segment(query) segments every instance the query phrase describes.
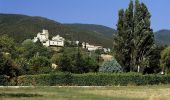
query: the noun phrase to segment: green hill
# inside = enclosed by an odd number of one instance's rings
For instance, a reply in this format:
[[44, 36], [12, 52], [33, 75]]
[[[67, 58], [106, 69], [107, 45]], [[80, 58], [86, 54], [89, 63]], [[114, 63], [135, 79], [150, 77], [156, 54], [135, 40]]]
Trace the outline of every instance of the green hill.
[[112, 37], [114, 32], [115, 34], [116, 30], [113, 29], [105, 26], [93, 24], [81, 24], [75, 23], [77, 24], [65, 24], [65, 25], [75, 28], [82, 30], [85, 30], [92, 31], [99, 35], [104, 35], [102, 36], [112, 38], [111, 35]]
[[99, 25], [85, 24], [62, 24], [53, 20], [48, 19], [46, 18], [34, 16], [21, 15], [17, 14], [0, 14], [0, 34], [8, 34], [8, 35], [13, 37], [17, 42], [21, 42], [26, 39], [31, 38], [33, 38], [37, 33], [42, 31], [42, 29], [46, 29], [49, 30], [50, 34], [50, 38], [51, 37], [58, 34], [62, 36], [67, 39], [74, 40], [78, 40], [78, 38], [81, 42], [86, 41], [84, 42], [89, 42], [90, 44], [101, 45], [105, 47], [112, 47], [112, 34], [114, 34], [115, 30], [104, 26]]
[[161, 30], [155, 33], [155, 39], [158, 44], [163, 44], [170, 45], [170, 30]]

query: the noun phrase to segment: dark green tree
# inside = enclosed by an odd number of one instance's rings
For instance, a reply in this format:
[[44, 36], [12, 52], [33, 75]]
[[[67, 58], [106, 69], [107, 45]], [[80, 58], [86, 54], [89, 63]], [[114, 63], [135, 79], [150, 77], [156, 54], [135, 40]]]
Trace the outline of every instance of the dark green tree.
[[12, 58], [15, 58], [17, 56], [16, 53], [16, 45], [13, 39], [13, 38], [10, 37], [6, 35], [2, 35], [1, 37], [0, 35], [0, 52], [3, 53], [10, 54]]
[[72, 70], [73, 64], [72, 59], [70, 55], [66, 53], [63, 53], [62, 57], [61, 55], [58, 63], [59, 69], [60, 71], [67, 72], [72, 72]]
[[161, 55], [161, 51], [165, 49], [167, 47], [165, 46], [161, 46], [163, 45], [158, 46], [160, 45], [155, 45], [151, 51], [149, 55], [148, 64], [150, 65], [144, 68], [144, 72], [142, 73], [147, 74], [145, 73], [149, 74], [158, 73], [161, 71], [160, 63]]
[[136, 0], [136, 4], [134, 16], [134, 38], [133, 42], [134, 46], [132, 47], [134, 47], [133, 52], [133, 58], [134, 66], [133, 64], [134, 70], [137, 70], [137, 67], [142, 67], [141, 65], [143, 61], [149, 57], [149, 55], [152, 49], [154, 42], [154, 37], [153, 30], [149, 27], [151, 26], [150, 21], [151, 16], [147, 8], [144, 3], [142, 3], [140, 4], [138, 0]]
[[82, 73], [93, 72], [97, 72], [98, 68], [98, 64], [95, 59], [91, 58], [87, 55], [79, 48], [79, 50], [76, 49], [78, 48], [65, 48], [62, 56], [60, 57], [58, 67], [59, 65], [59, 70], [66, 72], [77, 73]]
[[[5, 53], [1, 53], [0, 51], [0, 76], [5, 76], [8, 77], [4, 80], [7, 82], [7, 81], [10, 82], [13, 81], [11, 80], [15, 81], [15, 85], [17, 85], [17, 77], [22, 74], [21, 73], [20, 69], [17, 65], [13, 60], [11, 57], [11, 55]], [[6, 85], [5, 83], [4, 85]]]
[[36, 56], [32, 58], [29, 63], [30, 63], [30, 67], [29, 71], [30, 69], [30, 74], [43, 74], [50, 73], [52, 70], [51, 65], [51, 61], [46, 57], [40, 56]]
[[24, 50], [23, 55], [24, 57], [28, 59], [29, 59], [35, 56], [35, 55], [44, 56], [48, 58], [51, 58], [52, 56], [52, 51], [48, 48], [42, 45], [43, 44], [39, 41], [38, 40], [35, 44], [32, 40], [28, 39], [24, 41], [23, 41], [22, 45], [24, 49], [23, 52]]
[[17, 57], [19, 58], [15, 59], [15, 62], [19, 68], [22, 75], [25, 75], [30, 74], [30, 66], [29, 61], [25, 58], [21, 57]]
[[163, 70], [166, 74], [170, 73], [170, 47], [165, 48], [161, 53], [161, 56], [160, 63]]
[[125, 41], [124, 37], [124, 33], [125, 34], [123, 30], [124, 24], [124, 11], [122, 8], [119, 12], [119, 17], [117, 27], [117, 34], [114, 35], [113, 47], [114, 51], [113, 49], [114, 53], [114, 55], [118, 62], [122, 65], [124, 69], [125, 70], [127, 69], [125, 68], [124, 67], [126, 67], [125, 64], [126, 59], [125, 61], [124, 46], [124, 42], [125, 44], [124, 39]]
[[117, 27], [117, 33], [115, 37], [114, 36], [114, 41], [113, 45], [115, 57], [122, 67], [125, 72], [133, 71], [137, 71], [138, 68], [142, 67], [143, 64], [149, 55], [154, 42], [154, 38], [152, 29], [150, 27], [150, 18], [151, 16], [147, 8], [144, 3], [140, 3], [138, 2], [140, 1], [136, 0], [135, 6], [134, 8], [133, 1], [130, 1], [129, 8], [124, 11], [122, 8], [119, 12], [119, 17]]

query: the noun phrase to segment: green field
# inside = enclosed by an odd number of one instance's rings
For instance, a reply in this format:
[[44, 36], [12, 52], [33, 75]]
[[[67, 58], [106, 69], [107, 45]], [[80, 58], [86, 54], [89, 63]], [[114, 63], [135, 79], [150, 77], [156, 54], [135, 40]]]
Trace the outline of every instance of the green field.
[[160, 85], [158, 86], [125, 86], [105, 87], [22, 87], [18, 88], [14, 87], [0, 87], [0, 100], [169, 100], [170, 98], [170, 85]]

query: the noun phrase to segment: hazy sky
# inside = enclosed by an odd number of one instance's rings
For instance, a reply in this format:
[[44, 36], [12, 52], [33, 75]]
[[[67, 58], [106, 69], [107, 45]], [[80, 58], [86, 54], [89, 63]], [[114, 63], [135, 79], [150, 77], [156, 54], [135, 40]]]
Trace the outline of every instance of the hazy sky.
[[[34, 16], [40, 16], [55, 20], [62, 23], [79, 23], [98, 24], [108, 26], [114, 28], [116, 28], [118, 10], [122, 8], [127, 8], [128, 6], [129, 0], [0, 0], [0, 13], [7, 13], [22, 14]], [[160, 29], [170, 29], [170, 0], [140, 0], [143, 2], [148, 6], [148, 8], [152, 15], [151, 22], [152, 20], [152, 28], [156, 31]]]

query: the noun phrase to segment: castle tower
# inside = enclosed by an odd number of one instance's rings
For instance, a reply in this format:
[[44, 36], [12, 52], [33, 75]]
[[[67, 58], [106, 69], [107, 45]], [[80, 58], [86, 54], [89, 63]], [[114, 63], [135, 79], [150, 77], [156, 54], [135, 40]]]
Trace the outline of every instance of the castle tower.
[[43, 29], [43, 30], [42, 34], [45, 35], [45, 36], [48, 41], [49, 37], [49, 33], [48, 30]]

